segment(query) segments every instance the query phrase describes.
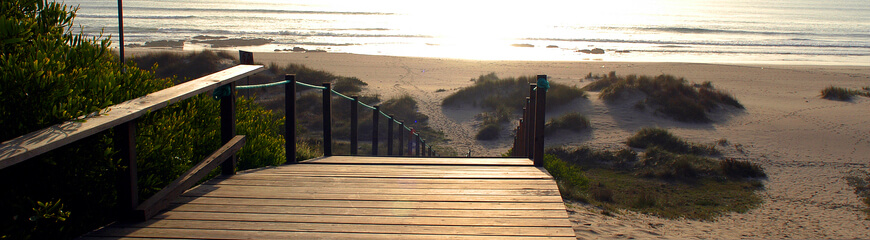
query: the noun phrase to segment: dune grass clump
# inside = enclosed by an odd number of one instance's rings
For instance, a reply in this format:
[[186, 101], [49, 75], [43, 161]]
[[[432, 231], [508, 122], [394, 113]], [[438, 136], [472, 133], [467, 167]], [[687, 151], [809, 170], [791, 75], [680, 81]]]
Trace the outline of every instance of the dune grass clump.
[[[667, 150], [660, 144], [647, 144], [642, 155], [630, 149], [610, 150], [595, 149], [585, 146], [571, 149], [563, 147], [547, 149], [546, 154], [567, 164], [576, 165], [569, 170], [578, 172], [572, 174], [585, 176], [587, 184], [577, 188], [560, 181], [558, 182], [563, 198], [592, 204], [603, 208], [608, 212], [615, 212], [619, 209], [626, 209], [668, 218], [683, 218], [703, 220], [712, 220], [723, 213], [732, 212], [745, 212], [761, 203], [761, 199], [757, 192], [764, 186], [760, 179], [766, 176], [759, 165], [745, 161], [730, 159], [719, 160], [691, 153], [680, 153]], [[682, 147], [693, 145], [669, 134], [659, 134], [667, 136], [656, 139], [686, 144]], [[568, 167], [561, 167], [559, 175], [572, 175], [563, 171]]]
[[689, 84], [685, 79], [667, 75], [661, 75], [653, 77], [632, 75], [624, 76], [616, 76], [615, 71], [585, 86], [582, 90], [595, 91], [600, 91], [599, 98], [609, 101], [615, 101], [628, 94], [639, 93], [645, 94], [646, 98], [635, 104], [636, 108], [643, 109], [649, 105], [656, 112], [683, 122], [711, 122], [707, 113], [724, 106], [730, 106], [740, 109], [744, 109], [743, 105], [729, 94], [714, 88], [711, 82], [700, 84]]
[[590, 126], [590, 122], [587, 117], [581, 114], [576, 112], [571, 112], [573, 113], [568, 113], [556, 118], [551, 119], [550, 121], [546, 123], [544, 128], [545, 134], [549, 135], [554, 132], [562, 130], [568, 130], [576, 132], [579, 132], [589, 128]]
[[865, 207], [862, 211], [867, 215], [867, 219], [870, 219], [870, 171], [864, 170], [856, 170], [846, 177], [848, 184], [854, 188], [856, 194], [865, 206]]
[[[499, 78], [494, 72], [471, 80], [474, 84], [447, 96], [442, 102], [442, 106], [450, 106], [454, 107], [465, 106], [481, 107], [485, 111], [477, 116], [481, 123], [475, 138], [479, 140], [493, 140], [498, 139], [503, 125], [513, 119], [519, 118], [518, 114], [525, 104], [525, 100], [529, 93], [529, 83], [537, 82], [535, 76], [526, 76], [515, 78]], [[550, 88], [547, 93], [547, 109], [567, 104], [576, 99], [587, 97], [586, 93], [582, 89], [556, 83], [550, 83]]]
[[657, 128], [643, 128], [634, 135], [629, 138], [626, 143], [628, 146], [636, 148], [642, 148], [657, 147], [667, 151], [684, 154], [716, 155], [721, 153], [711, 145], [691, 144], [680, 138], [673, 135], [665, 129]]
[[840, 87], [830, 86], [821, 91], [821, 98], [825, 99], [841, 101], [850, 101], [853, 97], [858, 96], [870, 97], [870, 87], [865, 87], [861, 90], [854, 90]]

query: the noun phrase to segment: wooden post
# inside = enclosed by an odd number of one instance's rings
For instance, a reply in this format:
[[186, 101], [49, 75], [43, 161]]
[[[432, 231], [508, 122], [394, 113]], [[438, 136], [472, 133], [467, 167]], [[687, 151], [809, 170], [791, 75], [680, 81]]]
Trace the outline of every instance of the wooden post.
[[529, 88], [529, 93], [528, 102], [529, 100], [528, 109], [529, 113], [527, 123], [527, 141], [526, 154], [529, 159], [533, 159], [534, 135], [534, 131], [535, 107], [536, 107], [535, 103], [536, 97], [534, 89], [536, 88], [536, 83], [530, 83]]
[[387, 133], [387, 151], [386, 155], [390, 156], [393, 155], [393, 130], [394, 120], [392, 116], [389, 116], [387, 120], [388, 120], [388, 125], [387, 123], [388, 128]]
[[[253, 65], [254, 63], [253, 52], [250, 52], [239, 50], [239, 60], [240, 64], [245, 65]], [[247, 96], [251, 96], [252, 89], [249, 89], [244, 91], [246, 97]], [[249, 76], [245, 78], [245, 85], [251, 84], [250, 83], [250, 76]], [[285, 80], [287, 80], [286, 77], [285, 75]]]
[[431, 157], [433, 156], [432, 146], [428, 146], [428, 156]]
[[285, 130], [284, 138], [285, 142], [285, 158], [287, 164], [297, 163], [296, 154], [296, 114], [295, 108], [296, 96], [296, 82], [294, 74], [285, 74], [285, 80], [291, 81], [285, 85], [285, 124], [284, 122]]
[[[544, 145], [544, 134], [546, 102], [546, 89], [542, 88], [537, 88], [536, 93], [535, 119], [535, 123], [534, 148], [534, 155], [533, 160], [536, 167], [543, 167]], [[538, 79], [545, 79], [548, 77], [545, 75], [538, 75]]]
[[404, 123], [401, 121], [399, 121], [399, 125], [398, 142], [397, 156], [404, 156], [404, 150], [403, 152], [405, 142], [404, 141]]
[[351, 105], [350, 114], [351, 112], [350, 121], [350, 155], [357, 155], [358, 153], [357, 148], [358, 150], [358, 108], [359, 96], [353, 96], [352, 98]]
[[136, 148], [135, 142], [136, 128], [136, 118], [132, 120], [114, 127], [114, 142], [116, 149], [120, 149], [118, 156], [121, 160], [122, 169], [119, 175], [117, 188], [118, 194], [119, 217], [122, 219], [129, 219], [131, 214], [138, 206], [138, 188]]
[[372, 118], [373, 127], [372, 138], [372, 146], [371, 155], [373, 156], [377, 156], [378, 154], [378, 138], [379, 138], [378, 134], [379, 120], [380, 110], [380, 106], [374, 106]]
[[[229, 96], [221, 97], [220, 102], [221, 142], [221, 143], [225, 144], [231, 141], [236, 134], [236, 109], [235, 82], [229, 83], [230, 92]], [[222, 163], [221, 167], [223, 175], [231, 175], [235, 174], [235, 169], [237, 161], [237, 157], [234, 153], [226, 161]]]
[[332, 130], [331, 126], [332, 122], [331, 109], [331, 83], [323, 83], [322, 85], [325, 89], [322, 90], [322, 96], [323, 108], [322, 113], [323, 119], [323, 140], [324, 156], [333, 156], [332, 147]]

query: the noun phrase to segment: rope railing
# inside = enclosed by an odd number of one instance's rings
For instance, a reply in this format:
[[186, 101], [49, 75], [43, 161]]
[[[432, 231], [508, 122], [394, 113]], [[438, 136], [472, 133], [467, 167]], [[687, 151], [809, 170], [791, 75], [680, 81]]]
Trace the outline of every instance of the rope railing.
[[[404, 137], [404, 132], [408, 132], [407, 147], [407, 155], [424, 156], [438, 156], [436, 152], [432, 150], [432, 146], [428, 145], [414, 129], [409, 127], [401, 121], [380, 110], [378, 106], [374, 106], [358, 101], [357, 97], [347, 96], [332, 89], [330, 83], [324, 83], [323, 86], [318, 86], [296, 81], [295, 75], [287, 74], [284, 81], [252, 85], [236, 86], [236, 89], [251, 89], [277, 86], [286, 84], [285, 89], [285, 111], [288, 113], [284, 124], [295, 126], [295, 113], [296, 85], [321, 90], [330, 90], [323, 95], [324, 123], [324, 156], [332, 156], [331, 108], [332, 94], [356, 103], [373, 111], [372, 148], [371, 155], [378, 155], [378, 135], [379, 127], [377, 115], [381, 115], [387, 119], [388, 132], [387, 155], [405, 155], [404, 148], [406, 144]], [[351, 109], [351, 155], [356, 155], [357, 141], [357, 110]], [[285, 137], [287, 142], [286, 153], [295, 152], [295, 131], [288, 131]], [[393, 151], [393, 124], [398, 124], [402, 133], [398, 134], [399, 148], [398, 152]], [[286, 154], [288, 163], [296, 163], [295, 154]]]

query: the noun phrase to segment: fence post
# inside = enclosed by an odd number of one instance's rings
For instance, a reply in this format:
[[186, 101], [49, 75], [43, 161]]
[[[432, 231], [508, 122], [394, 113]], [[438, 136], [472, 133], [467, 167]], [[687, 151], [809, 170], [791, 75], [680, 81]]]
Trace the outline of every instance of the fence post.
[[378, 154], [378, 138], [379, 138], [378, 134], [379, 120], [380, 110], [380, 106], [374, 106], [372, 118], [373, 127], [372, 138], [372, 146], [371, 155], [373, 156], [377, 156]]
[[534, 141], [534, 130], [536, 107], [535, 103], [536, 101], [536, 97], [535, 93], [536, 83], [530, 83], [529, 86], [528, 109], [527, 130], [526, 154], [529, 159], [533, 159]]
[[[229, 143], [236, 134], [236, 107], [235, 82], [229, 83], [230, 93], [228, 96], [221, 97], [220, 102], [221, 142], [223, 144]], [[235, 174], [235, 169], [237, 161], [237, 155], [233, 154], [221, 164], [222, 174], [227, 175], [231, 175]]]
[[398, 150], [397, 155], [400, 156], [404, 156], [404, 143], [405, 145], [404, 138], [404, 123], [401, 121], [399, 121], [399, 125], [398, 142]]
[[390, 115], [387, 120], [388, 120], [388, 125], [387, 123], [388, 128], [387, 133], [387, 151], [386, 155], [390, 156], [393, 155], [393, 130], [394, 120], [392, 116]]
[[115, 147], [120, 150], [118, 156], [121, 160], [122, 171], [119, 175], [118, 193], [118, 205], [120, 208], [120, 219], [128, 219], [130, 215], [138, 206], [138, 184], [137, 173], [138, 169], [137, 164], [135, 139], [136, 131], [136, 119], [134, 119], [114, 127], [114, 139]]
[[354, 156], [358, 154], [357, 147], [358, 149], [358, 108], [359, 96], [352, 96], [350, 115], [350, 155], [354, 155]]
[[295, 106], [296, 98], [296, 82], [294, 74], [285, 74], [285, 80], [290, 81], [285, 86], [285, 124], [284, 122], [285, 129], [285, 133], [284, 137], [285, 141], [285, 155], [286, 163], [297, 163], [296, 154], [296, 114]]
[[428, 146], [428, 156], [431, 157], [433, 156], [432, 146]]
[[421, 152], [422, 140], [419, 134], [415, 134], [416, 138], [416, 143], [417, 143], [415, 151], [416, 156], [422, 156]]
[[[536, 167], [543, 167], [544, 145], [544, 135], [546, 102], [546, 93], [547, 89], [540, 87], [536, 91], [535, 121], [534, 150], [534, 156], [533, 160]], [[545, 75], [538, 75], [538, 79], [542, 79], [542, 78], [546, 80], [547, 76]]]
[[323, 89], [322, 101], [323, 105], [322, 115], [323, 117], [323, 138], [324, 156], [332, 156], [332, 137], [331, 126], [332, 122], [331, 109], [331, 83], [323, 83], [322, 86], [326, 89]]

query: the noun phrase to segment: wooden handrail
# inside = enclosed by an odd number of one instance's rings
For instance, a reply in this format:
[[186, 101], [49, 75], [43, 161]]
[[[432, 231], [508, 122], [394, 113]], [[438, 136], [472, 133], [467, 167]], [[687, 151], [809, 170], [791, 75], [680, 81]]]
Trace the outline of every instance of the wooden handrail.
[[169, 105], [205, 92], [213, 90], [219, 87], [264, 70], [264, 66], [254, 65], [240, 65], [219, 72], [134, 99], [115, 105], [98, 112], [23, 135], [0, 144], [0, 169], [14, 165], [44, 153], [135, 119], [149, 112], [157, 110]]

